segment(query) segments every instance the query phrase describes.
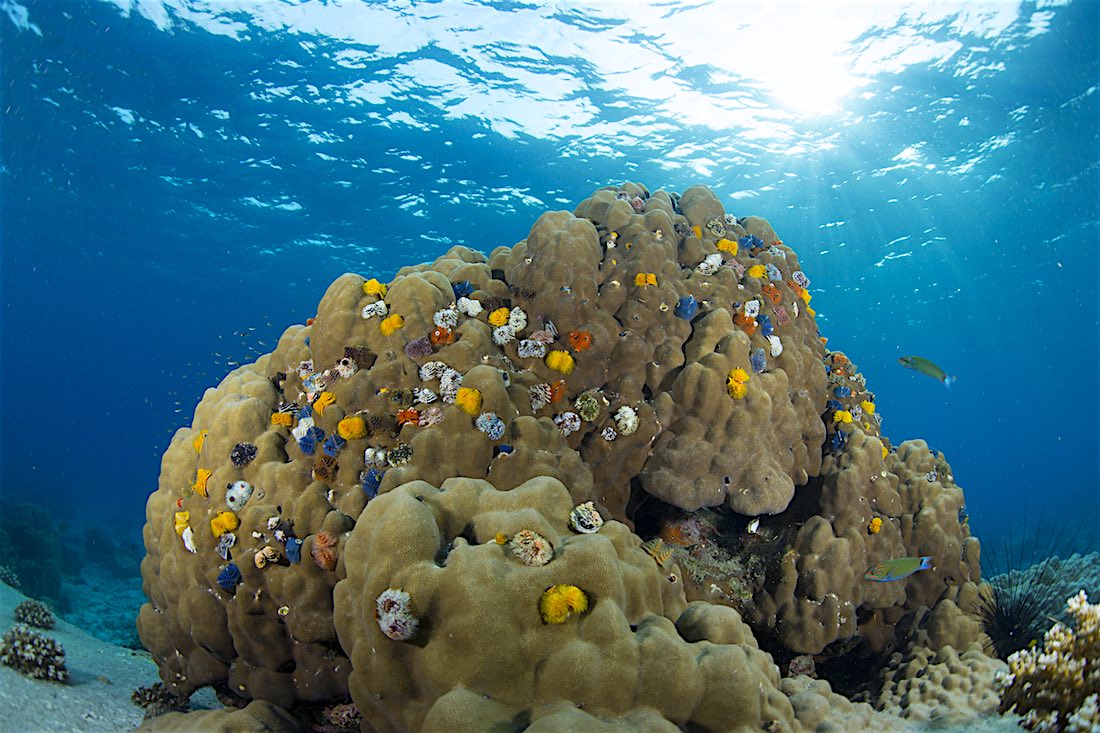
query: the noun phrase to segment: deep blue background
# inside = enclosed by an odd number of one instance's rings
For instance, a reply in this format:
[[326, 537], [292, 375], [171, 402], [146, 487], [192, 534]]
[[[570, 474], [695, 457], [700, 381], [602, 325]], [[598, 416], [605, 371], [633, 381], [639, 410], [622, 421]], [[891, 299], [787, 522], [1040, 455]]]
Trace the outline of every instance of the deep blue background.
[[[545, 208], [570, 209], [599, 186], [629, 180], [679, 191], [695, 183], [710, 184], [734, 214], [763, 214], [800, 255], [829, 346], [847, 352], [865, 374], [894, 443], [920, 436], [948, 456], [982, 537], [1025, 527], [1035, 513], [1083, 523], [1098, 535], [1098, 196], [1100, 3], [1082, 2], [1055, 9], [1048, 32], [1030, 38], [1017, 26], [1010, 44], [972, 43], [1004, 66], [995, 73], [962, 76], [950, 67], [917, 64], [873, 80], [873, 95], [844, 99], [844, 114], [790, 122], [803, 141], [832, 141], [784, 153], [711, 126], [681, 125], [674, 136], [625, 144], [613, 154], [586, 150], [584, 138], [500, 134], [484, 119], [444, 119], [415, 88], [401, 98], [401, 109], [431, 129], [383, 122], [396, 104], [336, 104], [308, 92], [392, 72], [390, 59], [353, 70], [330, 63], [340, 41], [251, 27], [241, 41], [177, 21], [169, 31], [106, 3], [27, 3], [32, 30], [0, 17], [3, 40], [0, 314], [0, 494], [43, 502], [63, 517], [101, 523], [123, 534], [140, 530], [145, 497], [155, 487], [161, 454], [175, 428], [186, 423], [201, 394], [238, 362], [269, 350], [285, 326], [308, 319], [329, 282], [346, 270], [387, 279], [401, 266], [432, 258], [459, 242], [485, 251], [520, 240]], [[959, 378], [953, 391], [899, 367], [894, 360], [909, 353], [928, 356]], [[680, 144], [696, 144], [716, 161], [707, 177], [665, 154]], [[584, 94], [627, 134], [632, 118], [595, 86]], [[915, 143], [926, 165], [892, 168], [898, 150]], [[710, 92], [709, 70], [684, 67], [680, 82]], [[431, 45], [420, 54], [458, 66], [464, 62]], [[339, 137], [323, 147], [304, 140], [303, 129]], [[657, 116], [663, 112], [638, 99], [629, 114]], [[281, 85], [295, 90], [277, 98], [263, 92]], [[111, 107], [134, 111], [129, 125]], [[596, 73], [576, 58], [577, 74]]]

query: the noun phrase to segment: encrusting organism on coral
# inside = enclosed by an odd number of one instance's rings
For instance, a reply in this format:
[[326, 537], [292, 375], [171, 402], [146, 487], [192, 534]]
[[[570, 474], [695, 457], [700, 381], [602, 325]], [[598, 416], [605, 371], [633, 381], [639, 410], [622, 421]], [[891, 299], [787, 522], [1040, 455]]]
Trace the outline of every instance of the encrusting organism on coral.
[[331, 571], [336, 569], [337, 561], [337, 555], [336, 551], [337, 539], [332, 533], [322, 530], [314, 536], [310, 554], [318, 566], [325, 570]]
[[589, 606], [589, 601], [586, 593], [576, 586], [561, 584], [547, 589], [542, 595], [539, 604], [539, 608], [544, 624], [563, 624], [572, 615], [580, 615], [587, 611]]
[[387, 589], [380, 594], [376, 601], [376, 614], [379, 627], [387, 637], [396, 641], [406, 641], [412, 639], [416, 635], [419, 623], [417, 618], [411, 614], [411, 599], [408, 593], [399, 589]]
[[38, 632], [23, 624], [17, 624], [8, 630], [0, 640], [0, 663], [13, 668], [23, 674], [33, 678], [65, 683], [69, 680], [69, 673], [66, 667], [64, 650], [57, 641]]
[[186, 712], [189, 708], [189, 698], [175, 694], [165, 686], [163, 682], [158, 682], [152, 685], [137, 688], [132, 691], [131, 700], [134, 705], [144, 710], [144, 719], [148, 720], [168, 712]]
[[543, 537], [534, 531], [525, 529], [518, 532], [512, 537], [509, 546], [514, 556], [526, 565], [531, 566], [547, 565], [553, 557], [554, 553], [552, 545]]

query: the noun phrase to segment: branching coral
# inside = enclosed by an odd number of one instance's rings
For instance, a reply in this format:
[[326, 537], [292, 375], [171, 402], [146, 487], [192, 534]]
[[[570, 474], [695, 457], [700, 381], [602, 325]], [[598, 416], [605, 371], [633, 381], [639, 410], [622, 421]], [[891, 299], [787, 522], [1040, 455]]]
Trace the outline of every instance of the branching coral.
[[13, 614], [17, 622], [44, 629], [50, 629], [54, 627], [55, 621], [53, 614], [47, 605], [37, 600], [29, 599], [18, 604], [15, 608]]
[[38, 632], [22, 624], [18, 624], [7, 631], [0, 640], [0, 662], [32, 678], [48, 680], [65, 683], [69, 678], [69, 673], [65, 665], [65, 657], [63, 648], [57, 641]]
[[1022, 723], [1027, 729], [1054, 733], [1065, 731], [1095, 731], [1100, 724], [1097, 701], [1100, 696], [1100, 604], [1089, 604], [1086, 593], [1082, 591], [1067, 600], [1066, 612], [1073, 620], [1074, 628], [1056, 622], [1046, 633], [1042, 648], [1036, 646], [1016, 652], [1009, 657], [1009, 673], [997, 677], [1001, 690], [1001, 712], [1013, 711], [1023, 717]]

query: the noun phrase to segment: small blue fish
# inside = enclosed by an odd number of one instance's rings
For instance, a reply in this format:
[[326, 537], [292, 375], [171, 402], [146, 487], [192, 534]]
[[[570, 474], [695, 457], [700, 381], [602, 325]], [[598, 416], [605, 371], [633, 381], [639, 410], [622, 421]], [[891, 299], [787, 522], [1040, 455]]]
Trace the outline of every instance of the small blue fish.
[[928, 556], [921, 557], [906, 557], [890, 559], [877, 564], [866, 571], [863, 579], [877, 582], [888, 582], [903, 579], [921, 570], [933, 569], [933, 558]]

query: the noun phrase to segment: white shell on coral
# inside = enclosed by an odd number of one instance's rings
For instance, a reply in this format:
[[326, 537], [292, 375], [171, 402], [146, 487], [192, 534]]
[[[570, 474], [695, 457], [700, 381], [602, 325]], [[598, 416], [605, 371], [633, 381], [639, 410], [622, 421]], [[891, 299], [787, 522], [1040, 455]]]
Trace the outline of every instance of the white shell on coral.
[[554, 422], [565, 437], [579, 430], [581, 426], [581, 418], [577, 413], [569, 411], [570, 412], [564, 412], [554, 416]]
[[241, 509], [249, 499], [254, 491], [254, 487], [249, 483], [243, 480], [239, 480], [229, 485], [226, 492], [226, 503], [230, 509], [237, 510]]
[[433, 321], [436, 326], [442, 328], [449, 330], [453, 330], [457, 327], [458, 321], [458, 311], [456, 306], [450, 306], [441, 310], [437, 311], [433, 314]]
[[770, 345], [770, 352], [772, 357], [777, 357], [783, 352], [783, 346], [779, 337], [773, 334], [767, 337]]
[[515, 340], [515, 332], [508, 324], [495, 328], [492, 333], [492, 342], [498, 346], [502, 346]]
[[379, 300], [366, 306], [362, 310], [361, 315], [363, 319], [369, 319], [375, 316], [383, 317], [387, 315], [388, 311], [388, 307], [384, 301]]
[[438, 399], [438, 395], [430, 389], [424, 388], [419, 388], [415, 390], [417, 402], [424, 404], [430, 404]]
[[511, 328], [514, 334], [519, 332], [526, 328], [528, 321], [527, 317], [523, 310], [518, 307], [513, 307], [510, 312], [507, 326]]
[[639, 420], [636, 412], [632, 407], [624, 405], [617, 410], [614, 417], [619, 434], [624, 436], [628, 436], [636, 432], [639, 426]]
[[297, 426], [291, 430], [291, 432], [296, 441], [300, 441], [314, 425], [314, 419], [311, 417], [307, 417], [299, 420]]
[[604, 523], [604, 520], [596, 509], [592, 501], [588, 501], [576, 506], [570, 513], [569, 523], [571, 528], [575, 531], [586, 534], [597, 533]]
[[443, 361], [429, 361], [420, 367], [419, 374], [421, 381], [432, 381], [441, 377], [449, 367]]
[[518, 349], [518, 356], [522, 358], [543, 358], [546, 353], [546, 345], [540, 341], [532, 339], [524, 339], [519, 342]]
[[483, 311], [483, 307], [479, 301], [465, 297], [460, 297], [457, 302], [457, 307], [460, 312], [471, 318], [475, 317]]
[[193, 553], [197, 553], [197, 549], [194, 540], [194, 534], [192, 528], [189, 526], [184, 529], [181, 535], [182, 540], [187, 550]]
[[713, 275], [717, 272], [722, 263], [722, 256], [719, 252], [706, 256], [700, 264], [696, 266], [696, 270], [702, 274], [707, 275]]

